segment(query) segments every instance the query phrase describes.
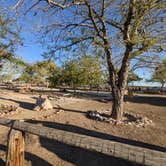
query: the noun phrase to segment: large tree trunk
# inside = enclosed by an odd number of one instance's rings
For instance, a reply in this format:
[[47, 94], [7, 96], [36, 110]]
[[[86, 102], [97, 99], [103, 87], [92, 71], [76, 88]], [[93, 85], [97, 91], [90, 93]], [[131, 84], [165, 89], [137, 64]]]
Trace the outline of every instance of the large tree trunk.
[[123, 113], [123, 100], [124, 96], [122, 91], [118, 90], [117, 93], [118, 94], [113, 94], [112, 92], [113, 99], [112, 112], [111, 116], [113, 116], [111, 117], [119, 121], [122, 119]]
[[120, 89], [116, 89], [116, 91], [112, 91], [113, 103], [112, 108], [112, 112], [111, 117], [117, 120], [118, 121], [120, 121], [122, 119], [123, 115], [123, 111], [124, 97], [124, 90]]
[[[109, 35], [105, 34], [104, 41], [105, 50], [107, 61], [108, 68], [109, 74], [110, 84], [112, 88], [112, 93], [113, 101], [112, 112], [111, 116], [115, 119], [119, 121], [122, 120], [123, 114], [123, 112], [124, 96], [127, 83], [128, 74], [129, 68], [129, 60], [130, 54], [132, 51], [132, 44], [130, 43], [126, 43], [126, 48], [122, 62], [122, 65], [117, 75], [115, 67], [112, 59], [112, 52], [110, 47], [110, 43], [107, 36]], [[128, 39], [128, 29], [125, 29], [125, 31], [124, 40]], [[128, 26], [127, 24], [126, 26]]]
[[118, 75], [115, 75], [111, 72], [113, 71], [110, 71], [111, 75], [110, 73], [110, 82], [112, 89], [112, 96], [113, 100], [112, 101], [113, 103], [112, 108], [112, 112], [111, 117], [117, 120], [118, 121], [122, 120], [123, 114], [124, 97], [127, 84], [128, 73], [129, 67], [129, 63], [127, 59], [124, 59], [122, 63], [123, 63], [122, 66], [121, 70], [119, 71]]
[[[107, 58], [107, 62], [109, 73], [109, 77], [110, 83], [112, 90], [112, 96], [113, 98], [112, 103], [113, 101], [112, 110], [111, 117], [119, 121], [122, 119], [123, 113], [124, 91], [125, 82], [123, 78], [126, 78], [128, 77], [120, 77], [122, 78], [123, 82], [122, 85], [124, 86], [119, 86], [118, 84], [117, 75], [113, 65], [112, 57], [112, 53], [110, 48], [106, 47], [105, 50]], [[105, 45], [109, 45], [108, 41], [105, 41]], [[123, 73], [122, 76], [125, 76], [125, 72], [121, 72]]]

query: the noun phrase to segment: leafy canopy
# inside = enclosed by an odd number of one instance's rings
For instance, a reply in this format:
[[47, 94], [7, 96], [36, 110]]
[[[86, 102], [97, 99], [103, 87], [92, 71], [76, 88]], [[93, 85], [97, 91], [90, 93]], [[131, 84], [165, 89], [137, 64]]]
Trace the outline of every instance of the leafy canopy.
[[98, 85], [104, 81], [102, 68], [101, 65], [100, 61], [97, 57], [87, 56], [89, 55], [84, 55], [83, 57], [73, 60], [67, 61], [64, 63], [60, 71], [53, 76], [51, 82], [53, 84], [65, 84], [76, 87], [77, 86], [84, 86], [82, 85], [94, 86]]
[[162, 84], [163, 87], [166, 82], [166, 59], [164, 60], [163, 61], [157, 68], [156, 66], [156, 68], [152, 76], [152, 77], [151, 81], [156, 82], [158, 82]]

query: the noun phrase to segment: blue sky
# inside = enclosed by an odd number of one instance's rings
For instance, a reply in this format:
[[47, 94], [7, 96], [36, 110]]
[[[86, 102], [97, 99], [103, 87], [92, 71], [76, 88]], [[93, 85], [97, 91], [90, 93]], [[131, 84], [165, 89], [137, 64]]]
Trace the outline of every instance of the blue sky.
[[32, 63], [38, 61], [42, 61], [43, 59], [43, 57], [41, 56], [44, 50], [40, 45], [34, 42], [29, 42], [30, 36], [29, 34], [28, 37], [29, 38], [27, 38], [25, 43], [24, 46], [19, 46], [17, 50], [16, 51], [16, 55], [21, 57], [26, 61], [29, 63]]

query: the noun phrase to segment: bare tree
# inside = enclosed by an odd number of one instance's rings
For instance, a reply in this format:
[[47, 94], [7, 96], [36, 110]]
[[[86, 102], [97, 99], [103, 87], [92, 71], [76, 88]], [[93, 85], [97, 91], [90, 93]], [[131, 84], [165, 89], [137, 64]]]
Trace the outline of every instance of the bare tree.
[[[105, 57], [106, 57], [109, 74], [109, 81], [112, 88], [113, 103], [112, 108], [112, 117], [118, 120], [121, 120], [123, 113], [123, 106], [124, 94], [127, 83], [128, 73], [134, 59], [147, 55], [147, 57], [153, 56], [155, 51], [163, 51], [165, 48], [165, 39], [164, 35], [166, 29], [164, 28], [165, 20], [165, 10], [166, 4], [164, 0], [97, 0], [42, 0], [34, 1], [34, 3], [25, 10], [25, 14], [31, 10], [36, 15], [43, 15], [43, 23], [41, 27], [43, 33], [41, 33], [46, 41], [50, 50], [48, 55], [56, 56], [64, 53], [65, 52], [60, 50], [70, 51], [75, 51], [78, 47], [87, 51], [93, 48], [101, 48]], [[118, 74], [116, 69], [117, 67], [115, 61], [116, 57], [120, 57], [118, 66], [119, 70]], [[16, 4], [18, 6], [22, 6], [22, 1], [21, 1]]]

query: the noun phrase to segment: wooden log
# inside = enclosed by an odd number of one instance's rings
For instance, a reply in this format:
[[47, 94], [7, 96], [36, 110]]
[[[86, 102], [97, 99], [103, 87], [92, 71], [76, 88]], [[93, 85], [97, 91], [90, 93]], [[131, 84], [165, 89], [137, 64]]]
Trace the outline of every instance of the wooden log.
[[22, 132], [17, 130], [12, 129], [10, 132], [8, 139], [8, 149], [7, 153], [6, 166], [24, 166], [24, 138]]
[[141, 147], [139, 147], [118, 142], [110, 140], [106, 140], [98, 138], [80, 134], [78, 134], [66, 131], [55, 129], [50, 128], [42, 126], [38, 126], [34, 124], [23, 122], [16, 121], [13, 123], [13, 121], [8, 119], [2, 118], [0, 118], [0, 124], [5, 126], [9, 126], [9, 127], [13, 124], [13, 128], [16, 129], [33, 134], [46, 138], [61, 142], [69, 145], [85, 149], [96, 152], [99, 152], [103, 154], [120, 158], [144, 165], [163, 166], [165, 165], [166, 161], [166, 153]]

